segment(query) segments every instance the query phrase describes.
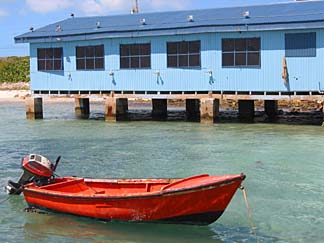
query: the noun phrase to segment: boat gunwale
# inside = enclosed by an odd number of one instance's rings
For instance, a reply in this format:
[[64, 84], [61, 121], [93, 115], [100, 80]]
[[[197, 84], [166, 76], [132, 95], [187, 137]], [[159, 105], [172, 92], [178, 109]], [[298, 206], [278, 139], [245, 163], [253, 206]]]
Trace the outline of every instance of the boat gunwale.
[[98, 194], [99, 195], [93, 194], [92, 196], [84, 195], [86, 196], [74, 195], [70, 193], [65, 193], [48, 192], [49, 190], [42, 191], [28, 188], [24, 188], [22, 192], [27, 192], [44, 195], [55, 198], [71, 198], [81, 200], [110, 200], [108, 199], [117, 200], [123, 200], [132, 199], [147, 198], [178, 195], [200, 191], [209, 190], [231, 184], [237, 181], [242, 181], [247, 177], [243, 173], [232, 178], [228, 179], [207, 184], [196, 186], [185, 188], [176, 189], [172, 190], [172, 189], [164, 191], [158, 191], [153, 193], [145, 192], [147, 193], [136, 194], [121, 196], [113, 196]]

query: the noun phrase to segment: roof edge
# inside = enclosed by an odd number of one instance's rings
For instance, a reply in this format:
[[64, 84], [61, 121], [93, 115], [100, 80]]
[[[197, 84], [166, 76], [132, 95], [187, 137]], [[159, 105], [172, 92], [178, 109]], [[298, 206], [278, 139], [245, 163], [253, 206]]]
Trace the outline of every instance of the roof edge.
[[[14, 39], [17, 44], [21, 43], [54, 42], [58, 43], [63, 42], [75, 41], [90, 40], [106, 39], [127, 38], [156, 36], [175, 35], [203, 34], [204, 33], [222, 33], [229, 32], [227, 33], [240, 32], [244, 33], [253, 32], [267, 31], [290, 30], [319, 29], [324, 29], [324, 20], [317, 21], [308, 21], [308, 26], [300, 26], [301, 21], [290, 22], [288, 25], [285, 21], [286, 27], [281, 26], [282, 22], [266, 24], [235, 25], [223, 25], [219, 26], [215, 25], [205, 25], [192, 27], [180, 28], [171, 28], [144, 30], [139, 31], [137, 30], [113, 31], [108, 31], [97, 33], [82, 33], [71, 35], [62, 35], [45, 37], [43, 36], [26, 38], [22, 37], [22, 38], [15, 37]], [[306, 23], [303, 20], [302, 23]]]

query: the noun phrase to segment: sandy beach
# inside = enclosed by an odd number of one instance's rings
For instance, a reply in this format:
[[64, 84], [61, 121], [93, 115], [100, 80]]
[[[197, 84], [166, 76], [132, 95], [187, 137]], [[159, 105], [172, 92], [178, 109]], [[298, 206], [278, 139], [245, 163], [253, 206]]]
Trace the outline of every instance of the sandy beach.
[[27, 96], [28, 98], [31, 94], [30, 87], [29, 83], [23, 82], [19, 82], [17, 83], [0, 83], [0, 102], [13, 101], [24, 101]]
[[13, 100], [20, 101], [24, 101], [25, 98], [30, 96], [31, 94], [30, 90], [0, 90], [0, 101]]

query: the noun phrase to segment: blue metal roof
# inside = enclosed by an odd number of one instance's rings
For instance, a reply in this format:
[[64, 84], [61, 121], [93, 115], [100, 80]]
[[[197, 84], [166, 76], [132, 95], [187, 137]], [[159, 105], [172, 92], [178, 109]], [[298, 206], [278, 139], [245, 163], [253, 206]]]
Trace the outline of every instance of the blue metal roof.
[[[214, 32], [255, 31], [292, 29], [320, 28], [324, 28], [324, 1], [304, 1], [302, 2], [294, 2], [274, 4], [225, 8], [163, 12], [109, 16], [87, 17], [70, 18], [35, 30], [15, 37], [16, 43], [52, 42], [61, 41], [87, 40], [105, 38], [133, 37], [199, 33]], [[188, 16], [192, 16], [194, 21], [188, 21]], [[244, 12], [248, 12], [249, 17], [244, 17]], [[100, 27], [95, 26], [97, 22], [100, 22]], [[57, 31], [57, 26], [60, 26], [61, 30]], [[145, 18], [145, 24], [140, 23]]]

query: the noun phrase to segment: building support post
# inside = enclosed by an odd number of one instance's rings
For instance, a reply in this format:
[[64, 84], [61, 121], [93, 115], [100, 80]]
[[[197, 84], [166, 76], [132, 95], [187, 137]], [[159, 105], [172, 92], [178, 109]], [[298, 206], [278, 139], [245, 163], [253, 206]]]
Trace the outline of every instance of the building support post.
[[200, 117], [200, 100], [198, 99], [186, 99], [186, 120], [189, 121], [199, 121]]
[[153, 120], [165, 120], [167, 117], [167, 99], [152, 99], [152, 116]]
[[108, 97], [105, 104], [105, 121], [108, 122], [115, 122], [121, 120], [123, 120], [127, 118], [128, 110], [128, 99], [126, 98], [118, 98]]
[[219, 103], [220, 105], [219, 99], [208, 98], [204, 98], [200, 100], [200, 122], [204, 124], [213, 124], [216, 118], [218, 117], [219, 113]]
[[246, 122], [253, 122], [254, 118], [254, 110], [255, 112], [254, 100], [239, 100], [239, 117], [241, 121]]
[[43, 119], [43, 102], [42, 98], [38, 98], [28, 97], [30, 98], [26, 98], [26, 118], [32, 120], [39, 119]]
[[88, 119], [90, 115], [90, 105], [89, 98], [75, 98], [75, 114], [77, 118], [82, 119]]
[[126, 120], [128, 115], [128, 99], [126, 98], [117, 98], [116, 101], [116, 112], [117, 120]]
[[275, 119], [278, 113], [278, 101], [276, 100], [265, 100], [264, 103], [264, 107], [266, 115], [271, 119]]
[[105, 121], [108, 122], [115, 122], [117, 121], [116, 112], [116, 98], [112, 98], [110, 97], [106, 99], [105, 106]]

